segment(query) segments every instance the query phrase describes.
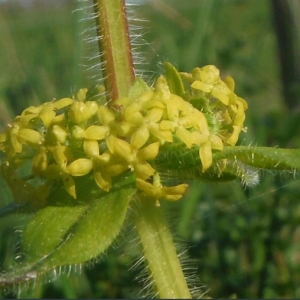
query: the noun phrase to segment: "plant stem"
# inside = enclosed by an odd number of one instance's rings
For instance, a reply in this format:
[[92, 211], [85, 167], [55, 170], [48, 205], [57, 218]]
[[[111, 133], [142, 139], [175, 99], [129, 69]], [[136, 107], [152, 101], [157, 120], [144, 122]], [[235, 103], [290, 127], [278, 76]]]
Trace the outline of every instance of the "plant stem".
[[[158, 293], [161, 298], [191, 298], [181, 267], [176, 251], [173, 240], [163, 213], [161, 207], [156, 207], [154, 202], [144, 199], [138, 209], [138, 216], [136, 222], [138, 230], [151, 275]], [[104, 84], [109, 97], [108, 100], [114, 100], [120, 97], [127, 97], [130, 88], [134, 79], [134, 73], [125, 7], [124, 0], [94, 0], [98, 38], [101, 61], [105, 79]]]
[[105, 88], [108, 93], [108, 100], [115, 100], [120, 97], [126, 97], [134, 79], [134, 71], [129, 37], [126, 10], [124, 0], [94, 0], [94, 7], [96, 15], [96, 19], [98, 40], [104, 79]]
[[182, 298], [191, 298], [191, 296], [183, 273], [168, 225], [161, 207], [157, 207], [152, 199], [142, 199], [137, 212], [136, 226], [144, 250], [144, 254], [147, 260], [149, 271], [157, 291], [160, 298], [167, 298], [171, 299]]

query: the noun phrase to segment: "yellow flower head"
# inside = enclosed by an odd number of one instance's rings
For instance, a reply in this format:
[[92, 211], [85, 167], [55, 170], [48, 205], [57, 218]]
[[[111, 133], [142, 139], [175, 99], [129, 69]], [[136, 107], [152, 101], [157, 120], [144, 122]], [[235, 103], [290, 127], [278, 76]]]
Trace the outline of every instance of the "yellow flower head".
[[[51, 180], [61, 179], [65, 189], [73, 198], [77, 197], [75, 182], [73, 177], [92, 175], [99, 188], [107, 192], [113, 187], [113, 178], [125, 172], [134, 172], [137, 187], [144, 196], [157, 200], [164, 199], [171, 201], [180, 199], [187, 188], [186, 183], [175, 186], [162, 186], [155, 161], [161, 150], [161, 145], [175, 144], [182, 145], [187, 150], [197, 148], [203, 173], [213, 164], [213, 152], [222, 150], [225, 145], [235, 145], [244, 123], [247, 103], [234, 93], [234, 80], [229, 76], [221, 80], [219, 70], [214, 66], [193, 69], [191, 74], [181, 72], [182, 84], [185, 90], [181, 94], [174, 92], [174, 87], [170, 87], [168, 79], [162, 76], [158, 78], [154, 87], [150, 88], [140, 79], [136, 80], [127, 97], [118, 99], [110, 106], [103, 104], [101, 97], [88, 100], [88, 89], [81, 89], [75, 98], [65, 98], [36, 107], [29, 107], [9, 125], [7, 130], [0, 135], [0, 150], [6, 154], [2, 169], [3, 175], [14, 190], [19, 189], [11, 182], [19, 182], [24, 186], [23, 179], [18, 177], [18, 169], [27, 162], [31, 161], [32, 174], [41, 179], [42, 184], [35, 186], [31, 182], [26, 184], [26, 192], [17, 196], [17, 202], [32, 201], [45, 204]], [[39, 197], [32, 197], [28, 194], [41, 191]]]

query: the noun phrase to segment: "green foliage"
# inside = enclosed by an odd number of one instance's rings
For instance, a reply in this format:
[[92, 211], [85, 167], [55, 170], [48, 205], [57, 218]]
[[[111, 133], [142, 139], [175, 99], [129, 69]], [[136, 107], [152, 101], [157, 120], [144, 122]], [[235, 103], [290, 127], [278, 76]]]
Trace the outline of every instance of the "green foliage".
[[[64, 189], [59, 186], [55, 188], [60, 192], [52, 193], [49, 198], [50, 205], [42, 209], [31, 218], [22, 235], [22, 252], [23, 259], [21, 263], [16, 266], [14, 270], [3, 275], [0, 286], [5, 285], [4, 280], [7, 284], [7, 288], [17, 282], [23, 283], [37, 277], [54, 269], [83, 263], [96, 258], [108, 248], [119, 233], [123, 226], [129, 203], [137, 189], [131, 187], [127, 180], [122, 180], [120, 184], [116, 184], [114, 190], [109, 193], [86, 193], [86, 188], [83, 196], [83, 188], [81, 185], [80, 203], [70, 202]], [[95, 189], [90, 183], [91, 179], [87, 181], [83, 179], [84, 185], [88, 185]]]
[[[135, 191], [134, 189], [122, 189], [103, 196], [99, 199], [94, 199], [86, 206], [81, 205], [73, 207], [66, 206], [62, 207], [57, 207], [49, 206], [37, 213], [27, 226], [23, 236], [23, 248], [27, 256], [26, 264], [39, 264], [39, 268], [43, 270], [51, 269], [60, 266], [78, 264], [89, 260], [96, 257], [108, 248], [120, 231], [123, 224], [129, 203]], [[40, 243], [41, 239], [43, 242], [42, 246]], [[57, 219], [61, 220], [58, 223]]]

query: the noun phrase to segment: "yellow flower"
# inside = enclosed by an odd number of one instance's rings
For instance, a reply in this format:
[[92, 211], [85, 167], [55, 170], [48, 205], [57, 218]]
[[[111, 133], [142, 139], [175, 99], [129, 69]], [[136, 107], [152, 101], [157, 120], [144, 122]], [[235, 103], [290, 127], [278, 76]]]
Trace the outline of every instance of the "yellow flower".
[[159, 200], [164, 199], [170, 201], [176, 201], [180, 199], [182, 197], [186, 190], [188, 186], [187, 184], [181, 184], [176, 186], [170, 187], [164, 187], [160, 182], [159, 174], [157, 172], [154, 176], [153, 184], [150, 183], [143, 180], [139, 178], [136, 179], [136, 183], [140, 190], [143, 191], [146, 196], [151, 198], [155, 200], [156, 201], [156, 205], [159, 206]]
[[[76, 198], [76, 192], [74, 180], [70, 174], [68, 174], [67, 166], [68, 162], [72, 160], [72, 157], [70, 151], [67, 146], [63, 146], [58, 141], [57, 145], [48, 148], [51, 152], [55, 161], [55, 163], [49, 165], [42, 171], [42, 175], [49, 179], [55, 179], [60, 177], [62, 179], [64, 186], [66, 190], [72, 197]], [[37, 172], [40, 170], [36, 171]]]
[[218, 99], [227, 106], [229, 103], [229, 96], [232, 92], [228, 86], [219, 78], [220, 72], [214, 65], [208, 65], [202, 68], [195, 68], [192, 72], [193, 77], [194, 81], [191, 86], [194, 89], [203, 91], [205, 93], [210, 93], [214, 97]]
[[159, 125], [159, 123], [163, 116], [165, 108], [165, 105], [160, 101], [150, 99], [141, 103], [134, 102], [129, 105], [124, 107], [124, 117], [125, 121], [132, 125], [134, 129], [131, 138], [131, 143], [137, 148], [142, 147], [148, 140], [151, 135], [159, 140], [162, 144], [166, 142], [172, 142], [173, 140], [172, 134], [170, 130], [162, 130]]
[[[32, 175], [40, 177], [45, 184], [35, 186], [31, 184], [26, 185], [25, 194], [41, 193], [41, 197], [32, 197], [32, 203], [39, 200], [44, 206], [50, 186], [50, 180], [61, 179], [66, 191], [76, 199], [76, 189], [73, 177], [92, 176], [99, 188], [107, 192], [113, 187], [113, 178], [127, 171], [134, 172], [137, 187], [144, 196], [155, 199], [158, 204], [160, 199], [175, 201], [181, 198], [187, 187], [187, 184], [166, 187], [162, 185], [155, 165], [157, 157], [163, 144], [175, 143], [174, 152], [177, 144], [187, 149], [196, 148], [202, 165], [203, 173], [213, 165], [213, 152], [222, 150], [225, 145], [235, 145], [243, 128], [247, 103], [234, 93], [235, 83], [229, 75], [222, 81], [219, 70], [214, 66], [209, 65], [202, 68], [195, 68], [191, 74], [181, 73], [186, 89], [182, 94], [186, 99], [174, 94], [173, 88], [162, 75], [158, 78], [153, 88], [148, 87], [141, 80], [137, 80], [127, 96], [116, 100], [111, 106], [102, 104], [102, 98], [91, 101], [87, 98], [89, 94], [87, 89], [80, 89], [76, 96], [42, 104], [36, 107], [32, 106], [24, 110], [21, 115], [16, 117], [5, 132], [0, 135], [0, 150], [5, 153], [5, 164], [16, 169], [28, 160], [32, 160]], [[16, 174], [9, 171], [6, 176], [11, 183], [14, 179], [18, 184], [26, 184]], [[20, 192], [14, 191], [19, 199], [27, 198]], [[227, 166], [224, 158], [220, 172]]]
[[132, 145], [121, 139], [116, 138], [112, 135], [110, 135], [107, 140], [107, 145], [111, 153], [116, 155], [124, 160], [127, 164], [127, 168], [135, 171], [137, 177], [144, 179], [147, 179], [155, 173], [155, 169], [146, 161], [152, 160], [157, 156], [159, 148], [159, 143], [157, 142], [151, 144], [141, 149], [134, 148]]

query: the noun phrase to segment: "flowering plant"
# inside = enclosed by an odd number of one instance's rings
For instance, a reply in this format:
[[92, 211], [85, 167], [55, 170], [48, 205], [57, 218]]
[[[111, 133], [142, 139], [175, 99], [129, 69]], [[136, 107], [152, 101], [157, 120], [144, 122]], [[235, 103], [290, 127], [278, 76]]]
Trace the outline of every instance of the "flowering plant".
[[37, 107], [29, 107], [16, 117], [5, 132], [0, 135], [0, 149], [5, 155], [1, 171], [14, 196], [15, 202], [2, 215], [16, 211], [35, 213], [22, 234], [22, 248], [24, 255], [21, 263], [11, 272], [3, 273], [0, 278], [0, 286], [7, 286], [29, 281], [52, 270], [58, 270], [67, 265], [82, 264], [98, 256], [108, 248], [121, 230], [129, 207], [135, 207], [136, 215], [135, 224], [142, 243], [155, 289], [160, 297], [170, 298], [191, 297], [190, 291], [184, 277], [160, 203], [164, 200], [177, 201], [183, 196], [191, 180], [225, 181], [240, 178], [245, 185], [255, 185], [258, 181], [257, 169], [294, 170], [299, 168], [299, 150], [236, 146], [240, 132], [246, 131], [244, 124], [247, 102], [235, 94], [235, 82], [230, 76], [221, 79], [219, 70], [211, 65], [193, 69], [190, 73], [182, 73], [169, 63], [165, 64], [165, 76], [160, 76], [152, 88], [140, 78], [132, 76], [126, 22], [121, 22], [120, 27], [111, 33], [121, 16], [125, 16], [122, 1], [109, 1], [95, 1], [95, 10], [99, 16], [97, 20], [102, 51], [104, 51], [105, 86], [96, 86], [91, 89], [81, 88], [75, 97], [45, 103]]

